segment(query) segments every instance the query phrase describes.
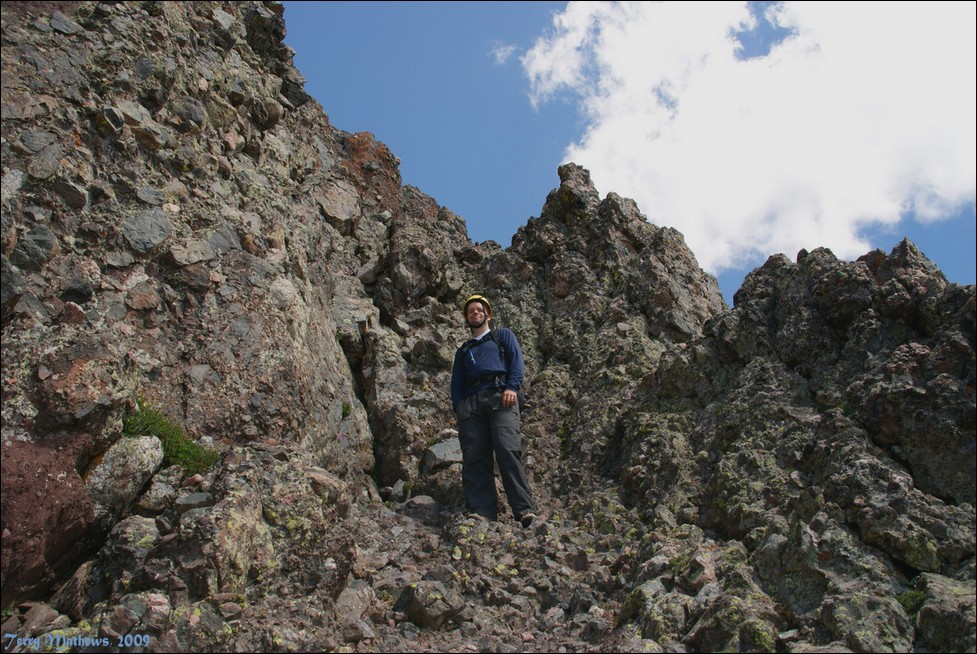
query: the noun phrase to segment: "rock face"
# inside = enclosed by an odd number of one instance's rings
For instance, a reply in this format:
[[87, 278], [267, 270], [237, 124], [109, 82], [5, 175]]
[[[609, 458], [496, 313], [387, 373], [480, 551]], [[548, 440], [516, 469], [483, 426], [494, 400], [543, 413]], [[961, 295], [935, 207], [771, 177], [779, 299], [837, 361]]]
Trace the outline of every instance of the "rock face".
[[[584, 167], [566, 164], [540, 212], [515, 234], [511, 247], [470, 241], [463, 220], [417, 189], [402, 186], [396, 157], [369, 134], [347, 134], [332, 127], [290, 61], [282, 5], [272, 2], [114, 3], [5, 3], [2, 108], [2, 599], [13, 652], [41, 644], [152, 651], [691, 651], [975, 651], [975, 288], [951, 285], [911, 242], [846, 263], [824, 249], [771, 258], [748, 277], [730, 309], [675, 230], [655, 227], [628, 198], [598, 195]], [[527, 359], [531, 407], [523, 417], [528, 469], [543, 519], [526, 531], [507, 518], [493, 524], [467, 517], [460, 503], [460, 471], [448, 390], [453, 351], [466, 337], [459, 304], [472, 291], [488, 294], [496, 307], [495, 324], [515, 329]], [[140, 397], [164, 411], [193, 439], [222, 451], [220, 462], [200, 477], [168, 464], [153, 436], [122, 438], [123, 422]]]

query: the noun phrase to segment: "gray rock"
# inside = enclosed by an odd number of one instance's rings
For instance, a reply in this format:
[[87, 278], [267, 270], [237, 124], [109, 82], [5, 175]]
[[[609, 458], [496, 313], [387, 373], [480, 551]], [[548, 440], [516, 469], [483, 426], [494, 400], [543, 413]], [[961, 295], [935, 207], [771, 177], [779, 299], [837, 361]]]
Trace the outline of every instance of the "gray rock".
[[[4, 8], [3, 351], [3, 605], [17, 607], [4, 621], [5, 632], [34, 637], [41, 628], [81, 638], [146, 631], [158, 651], [330, 651], [345, 648], [393, 651], [695, 651], [710, 649], [817, 651], [973, 650], [975, 288], [953, 285], [909, 240], [848, 263], [814, 243], [794, 259], [777, 254], [750, 274], [730, 309], [677, 230], [656, 227], [629, 198], [599, 194], [585, 168], [561, 165], [553, 190], [508, 246], [470, 241], [464, 219], [401, 179], [397, 156], [368, 133], [342, 133], [308, 97], [284, 39], [287, 15], [282, 3], [65, 3], [57, 20], [30, 3]], [[472, 292], [490, 295], [495, 325], [513, 328], [524, 350], [532, 409], [522, 415], [525, 462], [541, 517], [530, 530], [515, 523], [501, 491], [497, 522], [466, 516], [449, 395], [452, 356], [468, 335], [458, 308]], [[220, 462], [182, 487], [179, 471], [110, 475], [86, 491], [77, 470], [104, 466], [138, 395], [161, 407], [194, 441], [220, 450]], [[52, 595], [63, 583], [55, 613], [29, 601]]]
[[163, 460], [163, 449], [159, 439], [154, 436], [145, 436], [119, 439], [108, 449], [100, 460], [88, 473], [85, 478], [86, 489], [98, 506], [97, 511], [106, 512], [109, 516], [117, 515], [128, 508], [135, 500], [146, 483], [159, 468]]
[[151, 209], [127, 216], [122, 224], [122, 232], [132, 249], [141, 254], [149, 253], [157, 246], [165, 242], [173, 232], [173, 224], [162, 209]]

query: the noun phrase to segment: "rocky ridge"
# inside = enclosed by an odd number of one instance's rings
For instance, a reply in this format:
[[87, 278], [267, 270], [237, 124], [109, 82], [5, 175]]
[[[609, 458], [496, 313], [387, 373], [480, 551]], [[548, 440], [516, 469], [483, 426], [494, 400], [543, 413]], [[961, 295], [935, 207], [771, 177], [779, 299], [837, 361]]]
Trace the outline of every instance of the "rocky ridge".
[[[908, 241], [845, 263], [824, 249], [771, 258], [748, 277], [730, 309], [675, 230], [655, 227], [628, 198], [599, 195], [582, 166], [561, 166], [558, 186], [507, 247], [469, 240], [463, 219], [400, 180], [397, 157], [371, 136], [334, 129], [292, 65], [281, 4], [272, 2], [116, 3], [5, 3], [3, 13], [2, 598], [11, 651], [66, 644], [131, 651], [975, 651], [975, 288], [953, 285]], [[457, 445], [447, 393], [453, 351], [465, 337], [458, 303], [474, 291], [489, 293], [498, 309], [495, 321], [517, 331], [527, 359], [532, 407], [524, 417], [528, 469], [545, 519], [526, 531], [509, 519], [487, 524], [461, 510]], [[197, 440], [224, 452], [216, 467], [200, 477], [166, 465], [156, 437], [121, 438], [122, 422], [140, 396], [160, 407]]]

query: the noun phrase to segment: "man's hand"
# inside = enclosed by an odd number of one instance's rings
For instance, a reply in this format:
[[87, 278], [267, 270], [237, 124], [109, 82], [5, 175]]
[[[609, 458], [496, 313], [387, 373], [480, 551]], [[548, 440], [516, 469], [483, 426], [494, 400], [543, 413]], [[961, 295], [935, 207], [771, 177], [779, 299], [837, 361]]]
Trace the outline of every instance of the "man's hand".
[[515, 405], [517, 401], [517, 396], [516, 392], [510, 389], [503, 390], [501, 401], [503, 407], [509, 408]]

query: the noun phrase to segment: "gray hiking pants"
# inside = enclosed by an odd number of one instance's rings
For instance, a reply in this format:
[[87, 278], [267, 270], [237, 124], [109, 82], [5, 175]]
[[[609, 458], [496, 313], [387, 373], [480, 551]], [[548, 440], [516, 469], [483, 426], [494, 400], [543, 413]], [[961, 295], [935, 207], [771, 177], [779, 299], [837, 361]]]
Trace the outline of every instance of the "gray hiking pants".
[[501, 406], [501, 389], [488, 388], [460, 401], [456, 414], [459, 437], [463, 458], [463, 490], [467, 509], [495, 521], [498, 516], [498, 502], [495, 483], [493, 455], [498, 464], [508, 502], [517, 521], [525, 514], [536, 512], [523, 466], [519, 406], [507, 408]]

